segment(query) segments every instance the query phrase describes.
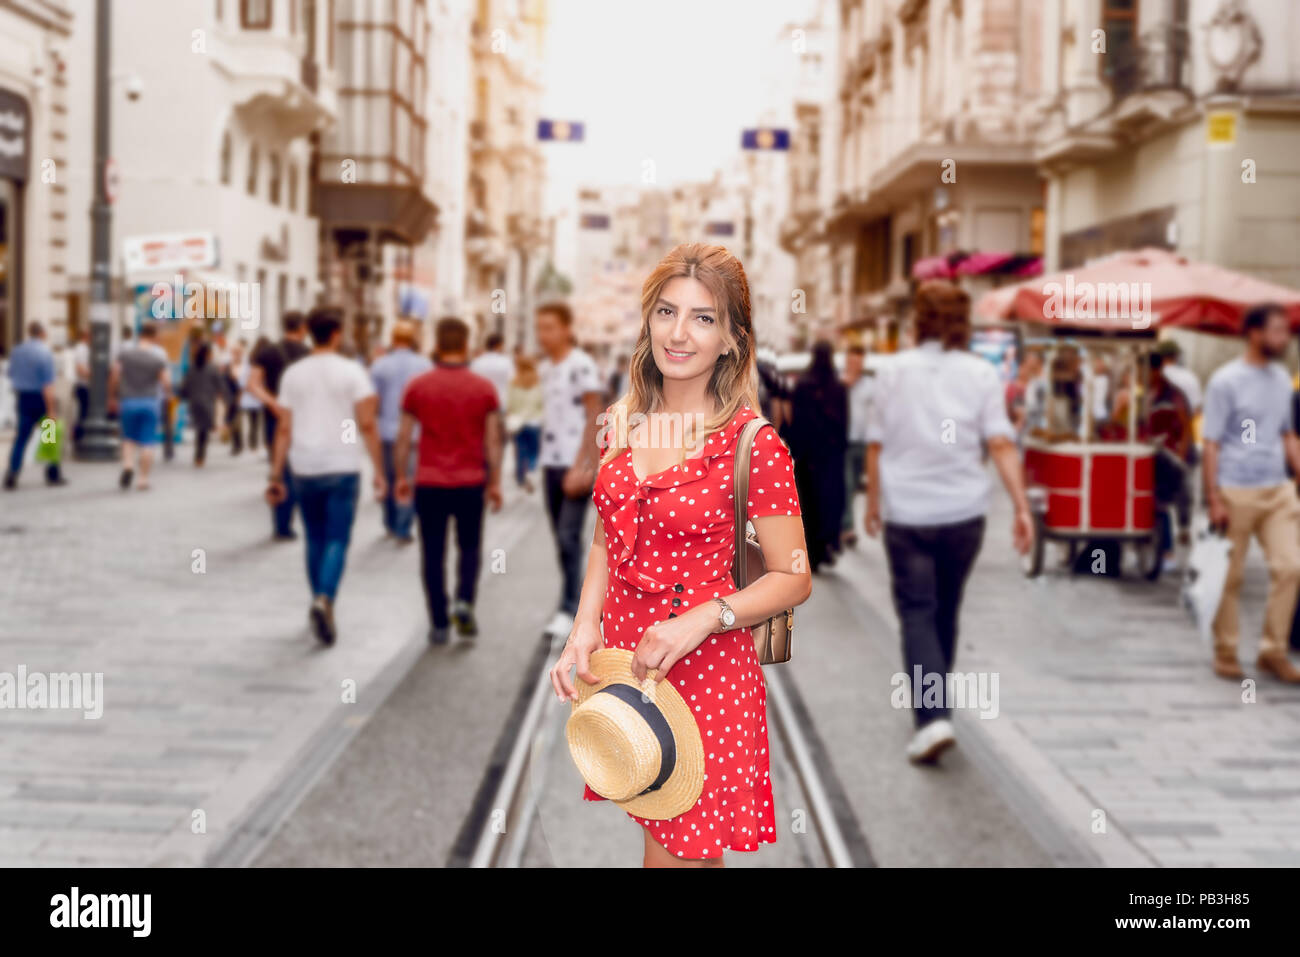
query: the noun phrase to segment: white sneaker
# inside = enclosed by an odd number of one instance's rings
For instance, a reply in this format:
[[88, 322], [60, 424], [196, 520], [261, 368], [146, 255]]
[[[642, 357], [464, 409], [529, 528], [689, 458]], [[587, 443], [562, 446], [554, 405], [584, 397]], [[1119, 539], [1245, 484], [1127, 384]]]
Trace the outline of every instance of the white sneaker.
[[927, 724], [915, 733], [907, 748], [907, 758], [914, 763], [927, 763], [935, 761], [943, 751], [955, 744], [955, 739], [952, 724], [948, 719], [937, 719]]
[[557, 611], [546, 627], [545, 632], [553, 636], [557, 636], [563, 638], [567, 638], [571, 632], [574, 624], [574, 617], [562, 611]]

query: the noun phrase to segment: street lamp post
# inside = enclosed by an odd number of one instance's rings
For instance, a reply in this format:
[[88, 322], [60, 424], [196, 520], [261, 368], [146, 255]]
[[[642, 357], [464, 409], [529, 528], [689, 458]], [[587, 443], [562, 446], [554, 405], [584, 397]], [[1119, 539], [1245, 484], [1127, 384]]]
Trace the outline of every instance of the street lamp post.
[[92, 229], [90, 322], [91, 326], [89, 403], [82, 436], [75, 449], [79, 458], [87, 460], [112, 460], [118, 453], [117, 429], [107, 416], [108, 383], [112, 312], [111, 295], [111, 208], [107, 182], [109, 164], [110, 112], [111, 0], [96, 0], [95, 126], [94, 199], [91, 210]]

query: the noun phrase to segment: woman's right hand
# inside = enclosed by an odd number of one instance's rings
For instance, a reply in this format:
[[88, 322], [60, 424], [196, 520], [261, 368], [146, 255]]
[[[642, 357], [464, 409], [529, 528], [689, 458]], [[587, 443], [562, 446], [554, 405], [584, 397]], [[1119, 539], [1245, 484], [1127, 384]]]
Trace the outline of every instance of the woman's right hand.
[[585, 621], [575, 623], [561, 655], [550, 672], [550, 679], [560, 701], [577, 700], [577, 691], [570, 677], [570, 671], [576, 664], [578, 677], [593, 685], [597, 680], [590, 670], [590, 655], [605, 646], [599, 626]]

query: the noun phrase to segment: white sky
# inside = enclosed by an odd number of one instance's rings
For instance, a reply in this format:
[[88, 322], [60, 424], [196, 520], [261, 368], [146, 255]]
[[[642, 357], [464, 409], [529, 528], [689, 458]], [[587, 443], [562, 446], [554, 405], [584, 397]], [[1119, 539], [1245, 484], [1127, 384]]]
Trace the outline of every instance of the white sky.
[[807, 0], [657, 0], [653, 5], [625, 0], [551, 0], [543, 74], [542, 117], [585, 122], [584, 143], [543, 144], [548, 164], [547, 211], [573, 210], [579, 184], [641, 183], [642, 163], [647, 157], [656, 163], [657, 186], [671, 186], [674, 182], [706, 180], [739, 151], [741, 129], [757, 125], [761, 109], [763, 61], [782, 26], [800, 17]]

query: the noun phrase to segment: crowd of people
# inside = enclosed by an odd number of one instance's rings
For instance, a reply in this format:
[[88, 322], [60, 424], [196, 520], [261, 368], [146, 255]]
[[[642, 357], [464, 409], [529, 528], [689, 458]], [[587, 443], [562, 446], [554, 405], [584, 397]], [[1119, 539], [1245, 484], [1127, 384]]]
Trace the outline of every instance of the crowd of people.
[[[1248, 541], [1259, 538], [1271, 577], [1258, 667], [1287, 682], [1300, 682], [1288, 656], [1300, 579], [1300, 439], [1296, 431], [1300, 397], [1280, 360], [1291, 337], [1288, 316], [1279, 306], [1251, 309], [1243, 319], [1244, 353], [1217, 370], [1204, 391], [1172, 340], [1128, 358], [1069, 347], [1055, 350], [1049, 369], [1040, 348], [1025, 349], [1009, 384], [969, 349], [969, 300], [954, 285], [926, 283], [914, 299], [914, 345], [871, 366], [862, 345], [848, 345], [839, 368], [830, 342], [815, 343], [806, 369], [789, 382], [769, 362], [758, 362], [760, 408], [790, 448], [811, 570], [819, 573], [856, 544], [855, 497], [866, 493], [866, 532], [883, 532], [908, 663], [943, 672], [952, 667], [961, 590], [982, 541], [990, 460], [1015, 506], [1013, 540], [1022, 548], [1035, 532], [1017, 462], [1026, 438], [1124, 441], [1130, 436], [1156, 444], [1154, 491], [1157, 506], [1177, 512], [1178, 546], [1187, 547], [1198, 467], [1209, 522], [1232, 542], [1228, 579], [1213, 627], [1216, 673], [1238, 679], [1238, 598]], [[513, 480], [526, 495], [540, 490], [553, 535], [561, 586], [548, 631], [565, 634], [577, 609], [588, 551], [582, 538], [597, 467], [599, 412], [627, 390], [626, 356], [604, 372], [574, 340], [570, 307], [558, 301], [539, 307], [534, 318], [539, 355], [509, 354], [496, 333], [472, 356], [469, 325], [451, 316], [435, 323], [432, 356], [421, 353], [419, 325], [402, 320], [367, 360], [343, 353], [343, 316], [330, 308], [283, 315], [281, 339], [228, 342], [221, 328], [193, 330], [175, 364], [159, 342], [158, 324], [147, 321], [111, 355], [107, 406], [121, 433], [120, 488], [149, 489], [158, 445], [172, 458], [178, 403], [183, 400], [193, 437], [193, 465], [203, 467], [216, 432], [236, 455], [265, 448], [270, 465], [266, 496], [273, 540], [295, 541], [294, 514], [302, 517], [313, 632], [326, 645], [335, 640], [334, 613], [358, 502], [363, 464], [370, 463], [385, 532], [400, 546], [419, 540], [431, 643], [473, 637], [485, 510], [500, 508], [506, 445], [513, 444]], [[52, 441], [48, 423], [57, 419], [56, 362], [41, 324], [33, 322], [7, 361], [17, 420], [3, 487], [15, 489], [34, 435], [39, 447]], [[72, 349], [77, 436], [88, 415], [90, 366], [88, 335]], [[449, 526], [455, 528], [456, 580], [449, 600], [444, 575]], [[66, 485], [58, 455], [41, 457], [48, 486]], [[927, 754], [951, 735], [940, 723], [917, 747]], [[945, 712], [920, 710], [917, 730], [947, 719]], [[926, 431], [945, 421], [953, 434], [936, 445]]]

